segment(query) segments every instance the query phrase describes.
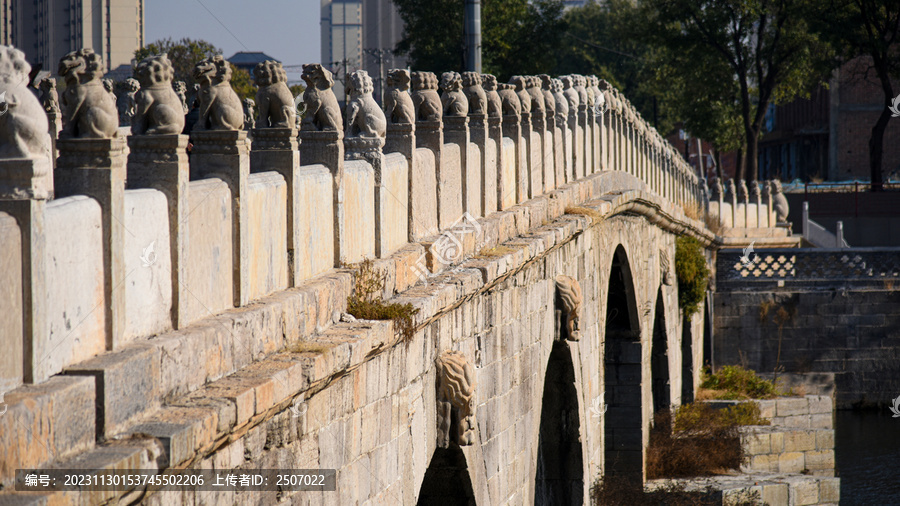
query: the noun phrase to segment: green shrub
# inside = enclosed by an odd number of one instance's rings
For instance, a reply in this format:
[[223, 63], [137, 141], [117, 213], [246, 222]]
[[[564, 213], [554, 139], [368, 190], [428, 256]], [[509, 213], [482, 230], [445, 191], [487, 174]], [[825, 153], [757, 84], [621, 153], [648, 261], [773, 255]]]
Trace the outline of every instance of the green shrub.
[[385, 303], [380, 295], [384, 285], [384, 279], [375, 271], [372, 260], [365, 260], [360, 265], [356, 274], [353, 291], [347, 300], [347, 312], [358, 319], [373, 320], [392, 320], [395, 326], [395, 330], [400, 333], [405, 341], [411, 340], [415, 331], [415, 326], [413, 317], [420, 311], [411, 304]]
[[701, 244], [693, 237], [677, 237], [676, 242], [675, 267], [678, 284], [678, 290], [679, 306], [682, 310], [685, 317], [690, 321], [692, 315], [698, 311], [702, 302], [705, 298], [708, 280], [710, 274]]
[[773, 382], [762, 379], [752, 370], [737, 366], [728, 365], [721, 368], [716, 374], [711, 374], [708, 367], [703, 369], [703, 377], [700, 388], [717, 391], [713, 398], [729, 400], [748, 399], [765, 399], [784, 394], [778, 390]]
[[758, 404], [751, 402], [740, 403], [723, 409], [715, 409], [707, 402], [698, 402], [680, 406], [675, 412], [674, 431], [679, 432], [693, 433], [704, 432], [714, 429], [735, 427], [745, 425], [769, 425], [770, 421], [760, 416], [760, 409]]

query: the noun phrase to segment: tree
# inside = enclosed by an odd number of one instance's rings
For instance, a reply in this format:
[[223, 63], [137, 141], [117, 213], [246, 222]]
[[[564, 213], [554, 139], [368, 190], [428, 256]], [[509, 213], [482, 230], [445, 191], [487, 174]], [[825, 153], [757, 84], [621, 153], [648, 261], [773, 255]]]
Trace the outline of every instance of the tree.
[[[821, 82], [828, 62], [828, 48], [810, 29], [806, 19], [813, 14], [813, 0], [644, 0], [639, 4], [645, 24], [640, 33], [644, 40], [664, 54], [668, 51], [676, 51], [699, 59], [671, 69], [672, 75], [687, 89], [691, 84], [705, 82], [702, 89], [712, 92], [717, 84], [723, 92], [714, 94], [714, 101], [721, 102], [724, 119], [729, 115], [731, 90], [735, 89], [743, 136], [744, 153], [737, 172], [740, 178], [754, 181], [758, 173], [758, 139], [769, 104], [784, 102], [808, 93], [811, 88]], [[713, 64], [714, 73], [706, 78], [703, 66]]]
[[[221, 54], [221, 49], [206, 41], [183, 38], [177, 41], [167, 38], [150, 43], [135, 51], [135, 59], [139, 61], [150, 56], [162, 54], [167, 54], [174, 68], [174, 81], [185, 81], [189, 93], [195, 83], [192, 74], [194, 66], [200, 61], [206, 58]], [[256, 89], [248, 72], [232, 66], [232, 87], [242, 99], [255, 97]]]
[[[484, 72], [496, 74], [502, 82], [515, 74], [534, 74], [550, 71], [555, 63], [561, 24], [562, 0], [483, 0], [481, 13], [482, 29], [482, 61]], [[405, 26], [403, 37], [396, 47], [397, 53], [408, 55], [413, 68], [438, 72], [463, 69], [463, 34], [464, 0], [394, 0]]]
[[818, 19], [820, 32], [839, 51], [838, 55], [844, 62], [861, 56], [865, 59], [857, 69], [861, 78], [867, 79], [873, 71], [882, 88], [884, 106], [872, 129], [869, 141], [869, 154], [871, 185], [872, 191], [881, 191], [883, 182], [883, 150], [884, 134], [891, 116], [890, 107], [895, 94], [890, 78], [900, 76], [900, 59], [896, 45], [900, 36], [900, 3], [895, 0], [831, 0], [826, 14]]

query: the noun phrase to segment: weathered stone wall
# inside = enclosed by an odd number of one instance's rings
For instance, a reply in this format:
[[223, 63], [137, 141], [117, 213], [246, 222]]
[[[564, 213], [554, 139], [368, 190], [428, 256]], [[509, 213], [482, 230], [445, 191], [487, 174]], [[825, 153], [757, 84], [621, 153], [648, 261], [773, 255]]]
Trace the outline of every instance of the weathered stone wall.
[[900, 390], [900, 301], [897, 249], [882, 249], [804, 250], [769, 250], [751, 254], [752, 265], [746, 266], [739, 261], [740, 253], [731, 249], [718, 252], [716, 289], [713, 296], [713, 365], [742, 364], [761, 372], [812, 373], [834, 373], [836, 403], [839, 408], [857, 405], [890, 403]]
[[[761, 372], [772, 372], [777, 366], [787, 373], [835, 372], [836, 403], [839, 408], [862, 404], [888, 404], [900, 390], [900, 290], [873, 287], [869, 289], [801, 290], [791, 288], [762, 291], [718, 291], [714, 293], [713, 345], [715, 365], [742, 364]], [[780, 308], [788, 313], [782, 326], [775, 322]]]
[[0, 244], [5, 245], [0, 250], [0, 263], [3, 267], [0, 271], [0, 299], [5, 301], [0, 307], [0, 347], [4, 352], [0, 357], [0, 392], [7, 392], [21, 385], [23, 380], [23, 351], [20, 342], [23, 333], [22, 269], [21, 233], [15, 219], [6, 213], [0, 213]]
[[186, 301], [188, 320], [193, 321], [233, 307], [233, 254], [232, 241], [233, 212], [231, 201], [232, 193], [227, 183], [217, 177], [190, 182], [189, 201], [187, 259], [188, 264], [186, 285], [190, 295]]

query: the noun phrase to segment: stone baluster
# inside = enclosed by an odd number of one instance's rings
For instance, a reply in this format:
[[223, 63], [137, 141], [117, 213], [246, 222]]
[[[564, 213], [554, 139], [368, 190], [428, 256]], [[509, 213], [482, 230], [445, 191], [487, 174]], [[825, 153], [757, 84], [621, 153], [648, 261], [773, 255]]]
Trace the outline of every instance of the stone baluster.
[[[110, 95], [102, 92], [103, 86], [99, 69], [103, 67], [101, 57], [88, 48], [68, 53], [60, 62], [60, 73], [67, 83], [63, 103], [69, 96], [65, 125], [57, 145], [59, 152], [54, 178], [56, 196], [86, 195], [95, 199], [100, 206], [103, 241], [104, 288], [106, 347], [110, 350], [117, 348], [124, 335], [125, 323], [125, 293], [122, 289], [125, 277], [124, 248], [124, 184], [126, 167], [125, 138], [115, 137], [118, 126], [118, 112]], [[96, 70], [80, 73], [81, 66]], [[75, 107], [77, 95], [84, 98]]]
[[[250, 303], [250, 241], [248, 200], [250, 164], [250, 142], [243, 127], [243, 105], [230, 86], [230, 65], [221, 54], [201, 61], [194, 68], [195, 75], [201, 75], [200, 110], [209, 112], [200, 116], [191, 133], [191, 138], [193, 145], [191, 157], [191, 179], [202, 179], [220, 176], [230, 188], [232, 200], [233, 248], [233, 303], [236, 308]], [[216, 100], [217, 114], [212, 113], [212, 100]]]
[[604, 156], [603, 146], [604, 126], [604, 112], [606, 108], [606, 99], [602, 91], [599, 86], [599, 78], [592, 74], [589, 78], [589, 84], [594, 96], [594, 108], [591, 114], [593, 125], [592, 129], [593, 135], [592, 139], [594, 167], [595, 171], [599, 171], [606, 170], [606, 166], [603, 162]]
[[578, 136], [576, 143], [580, 160], [578, 178], [582, 178], [591, 172], [589, 166], [591, 160], [588, 159], [589, 149], [588, 110], [589, 106], [587, 92], [584, 85], [585, 81], [584, 76], [578, 75], [574, 75], [573, 87], [577, 94], [578, 98], [577, 116]]
[[584, 173], [583, 157], [584, 153], [579, 126], [579, 112], [580, 100], [578, 92], [574, 87], [575, 83], [575, 76], [571, 75], [569, 76], [562, 76], [563, 92], [568, 102], [568, 127], [571, 133], [571, 161], [572, 159], [571, 173], [566, 175], [571, 180], [577, 180], [583, 177]]
[[180, 112], [182, 108], [181, 100], [172, 87], [171, 78], [158, 81], [159, 74], [172, 76], [172, 65], [166, 55], [145, 58], [134, 70], [141, 87], [135, 96], [135, 113], [131, 122], [132, 135], [128, 137], [127, 183], [129, 188], [152, 188], [160, 191], [166, 196], [168, 207], [170, 268], [172, 296], [171, 320], [173, 328], [181, 328], [188, 324], [187, 305], [187, 260], [188, 244], [189, 180], [190, 168], [187, 151], [189, 137], [181, 134], [184, 127], [184, 116], [180, 114], [169, 115], [163, 113], [170, 109]]
[[513, 76], [510, 80], [510, 84], [514, 85], [516, 94], [519, 99], [520, 108], [521, 136], [524, 148], [525, 170], [519, 183], [524, 191], [522, 201], [535, 197], [541, 194], [536, 189], [541, 185], [540, 181], [536, 181], [537, 173], [540, 169], [537, 164], [538, 162], [535, 151], [536, 147], [533, 138], [531, 105], [532, 99], [526, 88], [528, 79], [524, 76]]
[[332, 184], [334, 228], [333, 243], [334, 266], [340, 265], [339, 246], [341, 240], [343, 217], [343, 193], [342, 180], [344, 165], [343, 127], [341, 113], [332, 89], [333, 79], [330, 72], [319, 64], [304, 64], [302, 76], [307, 85], [303, 98], [308, 113], [302, 120], [299, 134], [300, 142], [300, 163], [304, 166], [319, 164], [324, 165], [331, 172]]
[[[486, 97], [486, 105], [489, 137], [493, 140], [497, 156], [496, 160], [494, 186], [496, 190], [496, 210], [504, 210], [511, 206], [515, 199], [515, 187], [505, 175], [507, 164], [515, 164], [515, 154], [511, 160], [507, 160], [507, 155], [503, 149], [504, 125], [502, 100], [497, 90], [498, 84], [495, 76], [488, 74], [482, 74], [482, 84]], [[486, 215], [489, 210], [487, 205], [485, 211]], [[490, 187], [486, 183], [485, 190]]]
[[438, 81], [436, 75], [430, 72], [417, 72], [411, 74], [412, 91], [412, 98], [416, 113], [416, 147], [430, 149], [434, 155], [435, 179], [432, 183], [435, 187], [436, 221], [439, 227], [449, 217], [442, 217], [442, 207], [440, 203], [446, 199], [445, 195], [446, 189], [442, 187], [441, 182], [444, 177], [442, 173], [442, 153], [444, 141], [444, 135], [442, 125], [442, 109], [441, 100], [438, 94]]
[[569, 102], [563, 91], [563, 85], [561, 79], [551, 79], [551, 90], [555, 100], [555, 121], [557, 132], [559, 139], [555, 148], [558, 152], [557, 158], [555, 162], [555, 178], [558, 186], [565, 184], [571, 181], [572, 167], [572, 139], [568, 121]]
[[[48, 281], [46, 277], [47, 255], [44, 223], [46, 203], [54, 197], [54, 171], [51, 157], [53, 128], [41, 104], [28, 88], [15, 83], [27, 82], [31, 70], [23, 52], [10, 46], [0, 46], [0, 56], [10, 63], [9, 68], [17, 73], [0, 83], [0, 89], [5, 95], [7, 101], [17, 103], [16, 108], [8, 109], [6, 138], [23, 139], [22, 143], [11, 143], [2, 147], [0, 158], [0, 212], [7, 213], [17, 222], [20, 241], [22, 306], [15, 301], [3, 301], [7, 308], [21, 308], [21, 313], [13, 316], [22, 318], [21, 334], [0, 336], [5, 358], [0, 363], [0, 383], [15, 386], [22, 382], [35, 383], [46, 379], [39, 376], [37, 362], [42, 359], [35, 345], [46, 337], [48, 322], [47, 305]], [[5, 331], [16, 327], [4, 326]], [[13, 246], [5, 244], [5, 249]]]
[[[407, 197], [409, 208], [407, 215], [408, 240], [413, 243], [436, 232], [437, 226], [435, 193], [436, 189], [434, 185], [435, 177], [433, 173], [423, 178], [415, 170], [416, 131], [415, 120], [415, 107], [409, 91], [411, 80], [410, 71], [403, 69], [393, 69], [388, 72], [386, 81], [387, 89], [384, 100], [386, 120], [386, 141], [384, 153], [400, 153], [407, 159], [408, 177]], [[427, 220], [428, 216], [433, 216], [434, 220]]]
[[544, 74], [536, 77], [536, 82], [539, 86], [544, 100], [544, 115], [545, 127], [544, 156], [543, 160], [545, 188], [548, 191], [555, 189], [561, 184], [556, 177], [559, 170], [557, 164], [560, 159], [559, 149], [561, 146], [556, 126], [556, 100], [552, 90], [552, 80], [549, 75]]
[[[383, 153], [387, 121], [384, 113], [373, 98], [374, 82], [365, 70], [356, 70], [349, 75], [347, 85], [348, 101], [346, 106], [344, 139], [346, 160], [365, 160], [366, 165], [346, 163], [342, 186], [342, 195], [354, 194], [359, 196], [357, 201], [344, 200], [338, 216], [342, 221], [338, 228], [344, 231], [338, 244], [338, 256], [342, 263], [358, 262], [374, 254], [378, 258], [385, 258], [395, 251], [408, 238], [407, 220], [392, 220], [397, 198], [405, 200], [406, 195], [400, 190], [392, 196], [387, 183], [393, 178], [408, 183], [408, 169], [405, 163], [396, 178], [390, 177]], [[367, 195], [372, 195], [373, 208], [367, 208]], [[408, 213], [408, 202], [401, 201], [399, 206]]]
[[529, 95], [531, 100], [533, 139], [536, 135], [537, 146], [533, 146], [532, 160], [536, 159], [537, 163], [532, 172], [532, 180], [535, 196], [543, 194], [551, 189], [549, 185], [550, 178], [548, 172], [552, 173], [553, 169], [552, 164], [548, 158], [547, 145], [548, 138], [546, 128], [546, 106], [544, 102], [544, 95], [540, 88], [540, 78], [533, 76], [525, 76], [526, 82], [526, 91]]
[[302, 278], [297, 243], [299, 239], [297, 221], [302, 214], [298, 197], [300, 192], [299, 183], [300, 158], [296, 124], [296, 109], [292, 95], [287, 85], [286, 73], [280, 63], [275, 61], [265, 61], [257, 64], [253, 72], [258, 89], [256, 96], [256, 101], [259, 112], [255, 127], [251, 132], [253, 140], [250, 156], [250, 173], [275, 171], [283, 176], [287, 187], [286, 196], [286, 241], [288, 257], [288, 286], [296, 286]]
[[[503, 135], [512, 139], [515, 145], [515, 174], [514, 181], [509, 181], [509, 174], [504, 173], [501, 186], [504, 190], [504, 195], [509, 195], [514, 190], [515, 198], [514, 203], [524, 202], [527, 198], [527, 165], [522, 137], [521, 110], [521, 104], [517, 95], [514, 90], [514, 86], [509, 84], [501, 83], [498, 86], [498, 94], [501, 100], [502, 120]], [[507, 196], [504, 200], [511, 198]]]
[[[472, 205], [473, 211], [478, 205], [477, 214], [471, 213], [475, 216], [486, 216], [496, 210], [497, 186], [497, 163], [490, 163], [490, 155], [488, 131], [488, 112], [487, 95], [482, 86], [482, 79], [480, 74], [476, 72], [464, 72], [462, 76], [463, 91], [466, 97], [469, 107], [468, 112], [470, 135], [471, 142], [479, 148], [480, 154], [480, 163], [478, 167], [471, 167], [472, 174], [468, 174], [467, 181], [473, 181], [473, 177], [479, 189], [476, 195], [467, 195], [468, 199], [474, 197]], [[467, 184], [467, 191], [472, 190], [472, 186]], [[497, 153], [495, 147], [494, 154], [496, 160]]]
[[452, 226], [465, 211], [477, 217], [480, 204], [480, 196], [477, 188], [469, 188], [468, 157], [469, 142], [468, 111], [468, 101], [462, 91], [462, 79], [460, 74], [455, 72], [444, 72], [441, 79], [444, 139], [445, 143], [457, 145], [459, 150], [459, 166], [448, 164], [441, 167], [441, 175], [438, 186], [443, 189], [439, 202], [441, 211], [439, 221], [441, 230]]

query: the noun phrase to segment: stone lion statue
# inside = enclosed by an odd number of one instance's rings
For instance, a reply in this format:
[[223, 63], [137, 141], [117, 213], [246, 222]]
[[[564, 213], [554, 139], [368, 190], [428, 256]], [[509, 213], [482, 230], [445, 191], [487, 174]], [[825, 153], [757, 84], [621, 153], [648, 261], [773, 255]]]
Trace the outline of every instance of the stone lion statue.
[[588, 93], [586, 87], [586, 78], [581, 75], [575, 74], [572, 75], [573, 81], [573, 89], [577, 92], [579, 99], [579, 105], [588, 106], [592, 105], [590, 102]]
[[256, 104], [254, 100], [249, 98], [245, 98], [241, 101], [243, 114], [244, 129], [254, 129], [256, 124], [254, 111], [255, 111]]
[[189, 113], [190, 110], [188, 105], [187, 96], [187, 89], [185, 81], [175, 81], [173, 84], [173, 89], [180, 101], [182, 106], [183, 112], [185, 115]]
[[482, 86], [486, 94], [487, 110], [488, 117], [502, 117], [502, 101], [497, 90], [497, 80], [495, 76], [490, 74], [482, 74]]
[[136, 104], [135, 101], [135, 95], [140, 88], [140, 84], [137, 79], [132, 78], [128, 78], [119, 86], [122, 94], [117, 101], [117, 105], [119, 116], [119, 122], [120, 126], [126, 126], [130, 125], [131, 119], [134, 117]]
[[253, 72], [258, 89], [256, 96], [256, 102], [258, 109], [257, 128], [294, 128], [296, 121], [296, 109], [294, 105], [294, 99], [287, 85], [287, 76], [282, 64], [276, 61], [267, 60], [256, 65]]
[[0, 90], [5, 102], [0, 107], [3, 113], [0, 117], [0, 158], [4, 159], [45, 157], [49, 159], [51, 155], [51, 141], [48, 131], [49, 127], [46, 114], [35, 95], [27, 87], [28, 79], [31, 68], [25, 59], [23, 52], [11, 46], [0, 46]]
[[580, 103], [580, 93], [574, 88], [575, 84], [575, 75], [570, 75], [560, 77], [563, 87], [563, 93], [568, 102], [568, 110], [573, 113], [576, 112]]
[[501, 100], [502, 106], [502, 112], [504, 116], [511, 115], [518, 117], [520, 116], [522, 111], [519, 96], [515, 93], [515, 88], [512, 84], [504, 83], [500, 83], [498, 86], [498, 94]]
[[531, 95], [526, 90], [526, 76], [513, 76], [509, 83], [514, 86], [515, 91], [519, 99], [521, 111], [523, 113], [531, 113]]
[[556, 99], [553, 93], [553, 85], [552, 78], [546, 74], [537, 76], [541, 89], [543, 95], [545, 112], [548, 117], [552, 117], [555, 116]]
[[375, 101], [372, 95], [374, 88], [373, 81], [366, 70], [356, 70], [349, 75], [348, 89], [349, 97], [346, 108], [346, 124], [345, 135], [349, 137], [384, 138], [386, 134], [386, 120], [383, 112]]
[[194, 131], [217, 130], [239, 130], [243, 128], [244, 116], [241, 100], [232, 88], [230, 82], [232, 71], [230, 64], [221, 54], [205, 59], [196, 64], [193, 70], [193, 79], [200, 84], [199, 99], [199, 117], [193, 128]]
[[145, 58], [135, 67], [135, 74], [140, 84], [140, 89], [135, 96], [135, 106], [134, 115], [131, 122], [131, 132], [135, 135], [176, 135], [181, 133], [185, 125], [184, 108], [184, 103], [171, 84], [174, 77], [174, 68], [167, 55], [163, 54]]
[[539, 77], [535, 76], [525, 76], [525, 88], [531, 99], [531, 110], [536, 113], [541, 114], [545, 112], [544, 96], [541, 90], [541, 82]]
[[[438, 446], [444, 448], [448, 447], [451, 441], [461, 446], [471, 445], [475, 443], [475, 405], [476, 401], [475, 390], [477, 383], [474, 369], [462, 353], [454, 351], [446, 351], [437, 359], [437, 366], [439, 381], [437, 400], [438, 406], [437, 412], [438, 424]], [[450, 429], [454, 420], [458, 429], [457, 434], [451, 434]]]
[[441, 99], [437, 92], [438, 87], [438, 83], [436, 75], [430, 72], [417, 72], [412, 73], [411, 80], [413, 92], [412, 97], [416, 112], [417, 121], [440, 121], [442, 117], [442, 110]]
[[59, 102], [59, 96], [57, 90], [56, 78], [46, 77], [40, 81], [39, 86], [41, 93], [41, 105], [47, 113], [60, 113]]
[[569, 102], [563, 91], [564, 86], [561, 79], [556, 78], [551, 80], [552, 82], [552, 90], [555, 100], [555, 108], [558, 120], [565, 121], [569, 111]]
[[114, 136], [118, 127], [118, 114], [114, 96], [105, 87], [101, 80], [103, 64], [102, 57], [90, 49], [81, 49], [69, 53], [60, 60], [58, 74], [65, 80], [66, 88], [61, 97], [61, 106], [64, 117], [64, 127], [60, 134], [60, 138], [110, 138]]
[[482, 87], [482, 77], [480, 73], [470, 71], [462, 73], [462, 90], [467, 99], [469, 106], [469, 114], [480, 115], [487, 115], [487, 99], [485, 91]]
[[451, 71], [442, 74], [440, 85], [443, 91], [441, 98], [443, 116], [456, 117], [466, 116], [468, 114], [469, 106], [465, 95], [462, 91], [462, 79], [459, 73]]
[[340, 131], [342, 127], [342, 121], [340, 109], [332, 88], [334, 83], [331, 72], [326, 69], [320, 64], [303, 64], [302, 79], [308, 84], [303, 95], [303, 99], [306, 109], [306, 113], [301, 125], [303, 129], [322, 131]]
[[402, 69], [391, 69], [387, 75], [386, 84], [388, 88], [388, 92], [385, 97], [385, 111], [391, 122], [395, 124], [413, 124], [415, 121], [415, 108], [409, 92], [411, 77], [409, 71]]
[[789, 212], [789, 204], [783, 192], [781, 181], [777, 179], [771, 181], [771, 195], [773, 210], [779, 223], [786, 223]]

